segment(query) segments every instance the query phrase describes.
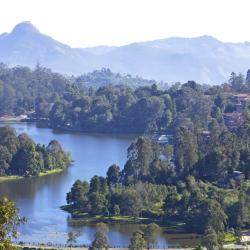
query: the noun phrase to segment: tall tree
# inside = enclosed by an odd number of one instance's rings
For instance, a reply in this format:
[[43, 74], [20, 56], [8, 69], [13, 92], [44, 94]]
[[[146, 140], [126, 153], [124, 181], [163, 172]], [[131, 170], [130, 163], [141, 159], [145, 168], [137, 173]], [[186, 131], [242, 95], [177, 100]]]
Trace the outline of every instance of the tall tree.
[[6, 198], [2, 198], [1, 200], [0, 198], [0, 248], [6, 250], [14, 249], [14, 248], [11, 244], [11, 239], [17, 237], [17, 230], [19, 226], [25, 222], [24, 218], [20, 217], [19, 210], [16, 208], [15, 203], [11, 201]]
[[145, 248], [146, 244], [146, 242], [143, 236], [143, 232], [139, 231], [135, 231], [137, 232], [134, 232], [130, 240], [129, 250], [143, 250]]
[[108, 231], [108, 228], [106, 224], [102, 223], [98, 223], [97, 226], [97, 232], [95, 233], [95, 237], [90, 247], [89, 246], [89, 250], [107, 250], [109, 248], [107, 236], [106, 235]]
[[143, 231], [143, 236], [146, 242], [147, 248], [148, 250], [152, 247], [153, 248], [157, 243], [157, 236], [160, 230], [160, 228], [157, 224], [153, 223], [151, 223], [147, 225], [141, 227], [142, 233]]

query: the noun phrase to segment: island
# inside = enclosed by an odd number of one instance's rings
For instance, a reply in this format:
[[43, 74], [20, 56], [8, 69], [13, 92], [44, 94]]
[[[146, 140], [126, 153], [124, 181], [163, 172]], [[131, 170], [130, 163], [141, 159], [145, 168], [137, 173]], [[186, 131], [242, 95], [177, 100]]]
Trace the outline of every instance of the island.
[[64, 152], [59, 142], [53, 139], [47, 146], [35, 143], [28, 135], [24, 133], [17, 135], [16, 131], [12, 127], [5, 126], [0, 128], [0, 181], [3, 181], [17, 179], [25, 177], [42, 176], [54, 173], [58, 173], [68, 167], [72, 163], [71, 157], [69, 153]]

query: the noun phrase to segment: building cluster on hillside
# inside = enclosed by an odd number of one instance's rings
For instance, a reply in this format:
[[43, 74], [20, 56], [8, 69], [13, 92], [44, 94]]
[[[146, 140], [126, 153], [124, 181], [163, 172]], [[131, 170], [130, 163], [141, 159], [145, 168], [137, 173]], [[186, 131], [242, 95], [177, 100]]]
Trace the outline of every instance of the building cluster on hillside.
[[235, 111], [231, 112], [224, 113], [224, 121], [225, 125], [228, 129], [232, 131], [236, 129], [241, 125], [242, 125], [244, 121], [244, 117], [243, 113], [246, 106], [250, 105], [250, 95], [246, 93], [240, 93], [242, 94], [238, 94], [232, 95], [231, 99], [235, 104], [236, 102], [235, 108], [236, 106]]

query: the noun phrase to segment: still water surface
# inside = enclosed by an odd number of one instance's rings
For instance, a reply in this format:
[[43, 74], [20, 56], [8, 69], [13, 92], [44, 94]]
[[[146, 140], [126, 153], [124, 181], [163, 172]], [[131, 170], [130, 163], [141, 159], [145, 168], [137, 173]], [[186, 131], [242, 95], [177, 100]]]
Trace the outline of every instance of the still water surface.
[[[129, 135], [111, 135], [93, 134], [71, 133], [61, 133], [45, 128], [38, 128], [32, 123], [11, 123], [10, 126], [14, 127], [18, 134], [25, 132], [38, 143], [47, 144], [53, 139], [58, 140], [66, 151], [70, 151], [74, 160], [74, 164], [62, 173], [36, 178], [30, 178], [0, 183], [0, 196], [6, 196], [16, 201], [22, 215], [28, 218], [28, 223], [21, 227], [19, 240], [27, 242], [41, 242], [46, 243], [50, 242], [55, 243], [65, 244], [67, 239], [67, 232], [78, 230], [82, 232], [82, 236], [78, 240], [78, 244], [90, 244], [96, 229], [94, 225], [71, 224], [69, 215], [58, 207], [66, 203], [65, 198], [67, 193], [75, 180], [79, 179], [84, 180], [88, 180], [94, 175], [105, 175], [107, 169], [111, 164], [116, 163], [122, 168], [126, 160], [127, 149], [134, 137]], [[108, 232], [109, 243], [114, 246], [127, 246], [132, 233], [138, 228], [138, 225], [134, 225], [115, 224], [109, 226], [109, 234]], [[190, 235], [168, 235], [161, 233], [158, 238], [159, 246], [165, 246], [175, 244], [186, 244]]]

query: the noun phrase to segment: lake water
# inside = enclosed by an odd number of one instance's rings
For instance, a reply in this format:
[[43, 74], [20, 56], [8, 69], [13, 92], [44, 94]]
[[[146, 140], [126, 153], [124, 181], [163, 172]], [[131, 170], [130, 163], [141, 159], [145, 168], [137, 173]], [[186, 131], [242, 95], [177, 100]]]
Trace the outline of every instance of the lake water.
[[[25, 132], [38, 143], [47, 144], [53, 139], [58, 140], [66, 151], [70, 151], [74, 160], [74, 164], [62, 173], [36, 178], [30, 178], [0, 183], [0, 196], [5, 196], [14, 200], [22, 215], [28, 218], [28, 222], [20, 228], [20, 236], [18, 240], [29, 242], [34, 242], [60, 244], [65, 244], [67, 239], [67, 233], [70, 231], [79, 231], [83, 234], [78, 238], [78, 244], [90, 244], [93, 239], [95, 231], [95, 225], [85, 225], [77, 223], [72, 223], [69, 214], [61, 210], [60, 206], [66, 204], [65, 198], [67, 193], [72, 185], [77, 179], [88, 180], [94, 175], [105, 175], [108, 167], [115, 162], [122, 168], [126, 160], [127, 149], [134, 137], [129, 135], [114, 135], [71, 133], [66, 133], [56, 132], [50, 129], [44, 128], [37, 128], [35, 124], [31, 123], [10, 123], [9, 125], [15, 128], [18, 134]], [[138, 228], [138, 225], [118, 224], [109, 225], [109, 230], [108, 237], [110, 245], [115, 246], [127, 246], [132, 233]], [[159, 246], [166, 246], [176, 244], [186, 244], [194, 241], [189, 239], [193, 235], [171, 235], [160, 233], [158, 238]]]

